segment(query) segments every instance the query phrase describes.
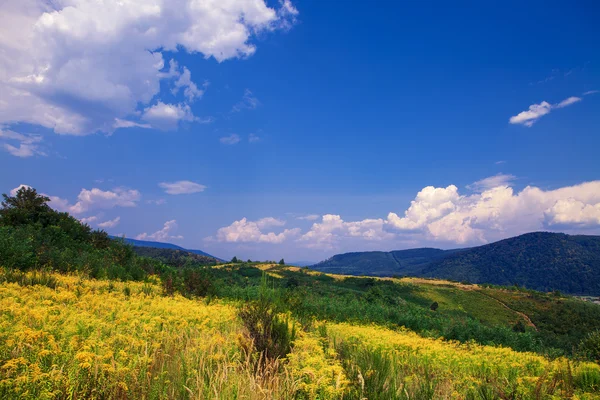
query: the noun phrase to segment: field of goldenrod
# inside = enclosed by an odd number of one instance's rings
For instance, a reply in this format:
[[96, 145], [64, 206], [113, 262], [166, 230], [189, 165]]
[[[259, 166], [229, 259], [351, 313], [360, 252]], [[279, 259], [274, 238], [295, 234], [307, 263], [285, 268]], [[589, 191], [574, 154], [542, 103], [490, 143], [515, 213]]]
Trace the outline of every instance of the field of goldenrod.
[[562, 359], [551, 361], [535, 354], [515, 352], [507, 349], [426, 339], [408, 331], [394, 331], [374, 326], [356, 326], [348, 324], [317, 323], [314, 329], [298, 333], [292, 352], [285, 360], [275, 361], [266, 368], [257, 369], [248, 350], [251, 346], [235, 304], [218, 301], [191, 300], [178, 295], [165, 298], [158, 283], [117, 282], [54, 274], [56, 288], [39, 285], [0, 284], [0, 399], [18, 399], [289, 399], [360, 399], [430, 398], [489, 399], [504, 397], [514, 399], [572, 398], [587, 399], [600, 398], [596, 393], [600, 388], [600, 366], [589, 363], [575, 364]]

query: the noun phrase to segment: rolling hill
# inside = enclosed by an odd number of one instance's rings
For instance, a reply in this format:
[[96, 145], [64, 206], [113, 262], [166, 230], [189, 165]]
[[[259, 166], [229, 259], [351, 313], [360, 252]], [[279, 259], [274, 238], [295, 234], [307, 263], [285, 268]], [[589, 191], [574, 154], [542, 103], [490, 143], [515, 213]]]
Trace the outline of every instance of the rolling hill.
[[541, 291], [558, 290], [573, 294], [600, 295], [600, 236], [570, 235], [560, 233], [534, 232], [472, 248], [452, 250], [444, 250], [427, 248], [385, 252], [348, 253], [335, 256], [311, 267], [322, 272], [357, 275], [386, 276], [402, 275], [406, 276], [431, 277], [476, 283], [484, 283], [502, 285], [517, 285]]
[[[186, 252], [212, 258], [220, 262], [224, 261], [223, 260], [200, 250], [185, 249], [185, 248], [169, 243], [149, 241], [146, 241], [128, 238], [123, 238], [126, 243], [130, 244], [135, 247], [151, 248], [162, 249], [167, 249], [178, 250], [182, 252]], [[118, 237], [111, 237], [116, 239]]]

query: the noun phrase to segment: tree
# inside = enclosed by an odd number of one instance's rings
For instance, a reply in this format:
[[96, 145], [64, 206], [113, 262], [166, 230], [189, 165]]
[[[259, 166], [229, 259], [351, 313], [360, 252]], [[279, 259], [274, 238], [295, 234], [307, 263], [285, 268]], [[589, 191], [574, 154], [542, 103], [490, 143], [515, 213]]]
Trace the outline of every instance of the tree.
[[438, 309], [439, 305], [437, 302], [433, 302], [430, 307], [430, 308], [432, 311], [436, 311]]
[[526, 332], [526, 328], [525, 325], [522, 320], [520, 320], [512, 327], [513, 331], [518, 333], [522, 333]]
[[34, 188], [22, 186], [13, 197], [3, 193], [2, 207], [0, 210], [0, 224], [7, 226], [15, 226], [38, 222], [46, 216], [54, 211], [46, 204], [51, 200], [47, 196], [39, 195]]
[[236, 256], [234, 256], [231, 261], [231, 263], [238, 263], [239, 261]]
[[279, 265], [285, 265], [285, 262], [283, 258], [279, 261]]

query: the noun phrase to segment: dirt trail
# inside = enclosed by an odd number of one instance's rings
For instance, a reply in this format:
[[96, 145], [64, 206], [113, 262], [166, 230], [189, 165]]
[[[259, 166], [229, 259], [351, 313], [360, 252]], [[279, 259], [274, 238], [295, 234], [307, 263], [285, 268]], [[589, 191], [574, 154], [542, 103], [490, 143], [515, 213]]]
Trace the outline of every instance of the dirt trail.
[[478, 290], [479, 293], [495, 301], [507, 309], [521, 316], [526, 322], [528, 326], [533, 327], [537, 332], [538, 330], [536, 326], [527, 315], [523, 313], [513, 309], [503, 302], [487, 294], [480, 290]]

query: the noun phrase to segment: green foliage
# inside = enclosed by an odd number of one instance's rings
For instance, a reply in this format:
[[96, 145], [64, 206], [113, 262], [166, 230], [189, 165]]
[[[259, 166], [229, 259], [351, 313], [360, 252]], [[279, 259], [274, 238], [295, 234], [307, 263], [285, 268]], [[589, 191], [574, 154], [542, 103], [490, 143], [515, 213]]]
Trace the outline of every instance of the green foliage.
[[580, 357], [600, 363], [600, 330], [595, 330], [597, 331], [590, 332], [580, 343], [578, 347], [578, 352]]
[[438, 303], [434, 301], [431, 305], [430, 308], [433, 311], [437, 311], [438, 307], [439, 309], [439, 305]]
[[279, 262], [278, 264], [283, 266], [284, 264], [285, 266], [285, 262], [283, 258], [282, 258]]
[[191, 267], [201, 265], [216, 265], [218, 262], [215, 258], [198, 254], [183, 250], [166, 248], [158, 248], [134, 246], [133, 248], [136, 254], [143, 257], [150, 257], [172, 267], [177, 268]]
[[258, 299], [247, 304], [240, 310], [239, 314], [253, 342], [254, 349], [260, 354], [259, 360], [272, 360], [284, 357], [291, 352], [292, 344], [296, 335], [294, 323], [290, 323], [289, 318], [280, 316], [282, 310], [277, 301], [277, 293], [267, 288], [267, 279], [264, 275], [262, 281], [260, 288]]

